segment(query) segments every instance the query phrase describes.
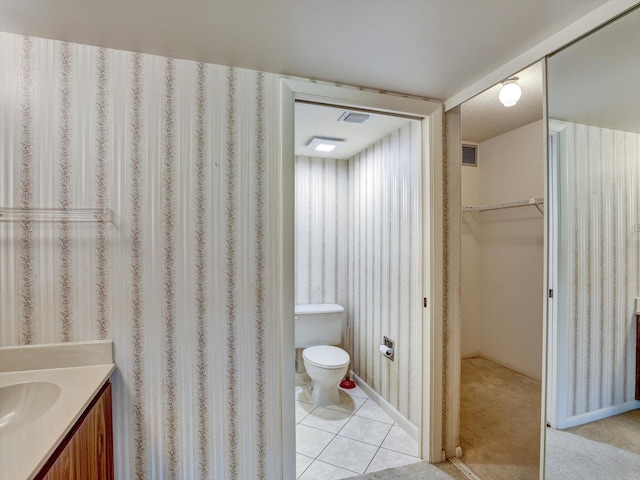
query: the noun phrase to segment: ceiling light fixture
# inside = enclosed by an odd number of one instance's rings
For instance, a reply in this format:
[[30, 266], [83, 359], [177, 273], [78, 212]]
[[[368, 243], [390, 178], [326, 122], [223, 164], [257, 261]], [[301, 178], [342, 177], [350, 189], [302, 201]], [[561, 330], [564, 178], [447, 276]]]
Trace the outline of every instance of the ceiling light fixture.
[[343, 143], [345, 143], [343, 139], [330, 138], [318, 137], [313, 137], [313, 139], [308, 143], [307, 147], [316, 151], [321, 152], [330, 152], [334, 150]]
[[505, 107], [510, 107], [516, 104], [521, 96], [521, 89], [517, 82], [519, 77], [511, 77], [504, 82], [499, 94], [499, 99]]

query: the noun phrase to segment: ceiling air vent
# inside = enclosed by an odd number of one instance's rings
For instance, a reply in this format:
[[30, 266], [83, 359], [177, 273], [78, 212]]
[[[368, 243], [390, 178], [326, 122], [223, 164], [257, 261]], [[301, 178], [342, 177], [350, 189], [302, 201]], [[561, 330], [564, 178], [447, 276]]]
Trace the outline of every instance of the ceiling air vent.
[[470, 144], [462, 144], [462, 165], [468, 166], [472, 166], [476, 167], [478, 160], [478, 146]]
[[344, 112], [338, 120], [340, 122], [354, 123], [361, 124], [365, 123], [370, 117], [370, 115], [362, 113], [350, 112]]

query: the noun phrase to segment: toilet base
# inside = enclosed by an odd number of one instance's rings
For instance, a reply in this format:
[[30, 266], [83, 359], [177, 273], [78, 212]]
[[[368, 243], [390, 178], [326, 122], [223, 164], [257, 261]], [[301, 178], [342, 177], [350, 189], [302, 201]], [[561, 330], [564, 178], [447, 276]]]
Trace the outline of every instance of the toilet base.
[[305, 390], [316, 407], [322, 407], [330, 405], [336, 405], [340, 403], [339, 392], [337, 385], [320, 385], [316, 382], [312, 381], [305, 385]]
[[307, 384], [310, 380], [310, 378], [307, 373], [303, 371], [302, 373], [295, 372], [295, 383], [296, 387], [298, 387]]

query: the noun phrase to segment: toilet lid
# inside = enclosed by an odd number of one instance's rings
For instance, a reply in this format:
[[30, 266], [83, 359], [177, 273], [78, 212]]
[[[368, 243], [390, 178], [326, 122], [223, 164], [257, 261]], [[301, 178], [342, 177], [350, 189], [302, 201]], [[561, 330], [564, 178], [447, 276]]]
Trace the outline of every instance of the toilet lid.
[[304, 359], [314, 365], [325, 368], [339, 368], [349, 363], [350, 359], [348, 353], [339, 347], [326, 345], [321, 345], [319, 346], [315, 346], [304, 349], [302, 354]]

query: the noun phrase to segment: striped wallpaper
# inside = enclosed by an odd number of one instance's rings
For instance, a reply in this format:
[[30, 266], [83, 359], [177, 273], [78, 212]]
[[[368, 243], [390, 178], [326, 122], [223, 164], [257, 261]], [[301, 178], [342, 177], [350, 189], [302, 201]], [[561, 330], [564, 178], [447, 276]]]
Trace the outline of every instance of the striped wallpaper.
[[462, 182], [461, 115], [461, 106], [456, 106], [444, 114], [443, 143], [443, 279], [442, 344], [442, 407], [441, 444], [447, 458], [453, 457], [456, 449], [459, 445], [461, 353], [462, 348], [461, 333], [461, 307], [462, 235]]
[[566, 390], [566, 404], [562, 408], [567, 418], [634, 401], [635, 356], [634, 298], [640, 294], [640, 237], [636, 226], [640, 224], [640, 135], [588, 126], [568, 123], [561, 134], [566, 156], [560, 158], [559, 277], [558, 293], [559, 305], [558, 321], [560, 350], [567, 350], [566, 365], [558, 365], [559, 370], [566, 369], [566, 384], [558, 387]]
[[[420, 123], [410, 121], [406, 126], [374, 144], [349, 161], [350, 192], [349, 229], [349, 300], [348, 313], [353, 335], [353, 371], [412, 423], [419, 424], [422, 394], [419, 390], [422, 354], [419, 349], [421, 333], [419, 329], [422, 312], [421, 286], [420, 281], [422, 256], [420, 226], [421, 182]], [[384, 335], [395, 341], [395, 359], [392, 363], [378, 351]]]
[[275, 315], [277, 244], [275, 225], [279, 118], [279, 77], [263, 73], [6, 34], [0, 36], [0, 126], [0, 202], [1, 206], [56, 208], [112, 208], [114, 223], [32, 222], [0, 223], [0, 345], [7, 345], [114, 338], [117, 370], [113, 377], [116, 478], [282, 479], [282, 456], [268, 449], [281, 443], [279, 318]]
[[296, 157], [295, 172], [295, 304], [324, 303], [337, 303], [347, 309], [349, 300], [348, 281], [349, 193], [349, 162], [344, 160], [328, 159], [309, 157]]

